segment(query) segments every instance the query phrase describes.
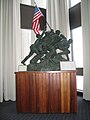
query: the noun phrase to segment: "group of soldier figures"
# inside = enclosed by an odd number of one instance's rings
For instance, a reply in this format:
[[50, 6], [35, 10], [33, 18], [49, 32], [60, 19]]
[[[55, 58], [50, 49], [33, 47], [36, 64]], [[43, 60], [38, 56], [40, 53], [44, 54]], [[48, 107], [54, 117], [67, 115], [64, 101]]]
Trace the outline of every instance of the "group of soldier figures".
[[30, 64], [27, 65], [27, 70], [30, 71], [56, 71], [60, 70], [60, 65], [59, 67], [60, 61], [69, 61], [69, 57], [68, 54], [70, 53], [69, 49], [71, 42], [72, 44], [72, 39], [67, 40], [67, 38], [62, 34], [61, 33], [59, 30], [54, 31], [52, 28], [50, 31], [43, 30], [42, 34], [40, 35], [36, 35], [37, 39], [34, 44], [33, 43], [30, 47], [30, 52], [21, 62], [24, 66], [25, 64], [25, 63], [29, 58], [33, 56], [34, 52], [36, 55], [30, 60]]

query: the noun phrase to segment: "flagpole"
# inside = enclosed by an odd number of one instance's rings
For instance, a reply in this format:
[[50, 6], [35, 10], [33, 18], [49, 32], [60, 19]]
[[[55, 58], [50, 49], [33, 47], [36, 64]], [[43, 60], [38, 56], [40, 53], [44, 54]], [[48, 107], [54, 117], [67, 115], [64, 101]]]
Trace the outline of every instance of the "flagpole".
[[[47, 21], [44, 15], [43, 16], [43, 17], [47, 24], [50, 29], [51, 30], [52, 30], [51, 27]], [[36, 2], [34, 0], [34, 4], [37, 6]]]
[[44, 15], [43, 17], [47, 24], [50, 29], [51, 30], [52, 30], [51, 27], [47, 21]]

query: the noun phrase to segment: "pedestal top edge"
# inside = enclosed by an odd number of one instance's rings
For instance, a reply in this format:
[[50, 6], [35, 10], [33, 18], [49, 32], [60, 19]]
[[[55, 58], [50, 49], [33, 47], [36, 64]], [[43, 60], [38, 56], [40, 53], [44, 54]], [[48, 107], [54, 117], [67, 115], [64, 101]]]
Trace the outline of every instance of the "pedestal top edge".
[[71, 72], [76, 72], [76, 70], [63, 70], [61, 71], [21, 71], [15, 72], [15, 74], [18, 73], [57, 73], [68, 72], [68, 73]]

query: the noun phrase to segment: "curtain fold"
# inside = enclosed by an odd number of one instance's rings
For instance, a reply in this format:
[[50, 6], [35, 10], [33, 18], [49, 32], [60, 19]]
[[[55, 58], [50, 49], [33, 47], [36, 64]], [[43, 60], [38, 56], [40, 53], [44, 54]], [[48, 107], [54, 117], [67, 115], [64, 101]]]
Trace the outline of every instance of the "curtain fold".
[[51, 27], [51, 28], [55, 30], [59, 29], [63, 35], [64, 34], [67, 38], [68, 37], [69, 39], [70, 35], [69, 20], [69, 9], [67, 8], [69, 8], [68, 4], [68, 0], [48, 0], [47, 3], [47, 20]]
[[90, 0], [81, 0], [81, 13], [82, 27], [83, 42], [83, 63], [84, 67], [83, 65], [84, 71], [84, 83], [83, 86], [84, 84], [83, 89], [83, 98], [87, 100], [90, 100]]
[[20, 64], [21, 58], [21, 49], [20, 28], [20, 4], [19, 0], [0, 0], [0, 102], [3, 102], [3, 97], [5, 101], [10, 100], [16, 101], [15, 86], [15, 74], [14, 72], [18, 70], [18, 65]]

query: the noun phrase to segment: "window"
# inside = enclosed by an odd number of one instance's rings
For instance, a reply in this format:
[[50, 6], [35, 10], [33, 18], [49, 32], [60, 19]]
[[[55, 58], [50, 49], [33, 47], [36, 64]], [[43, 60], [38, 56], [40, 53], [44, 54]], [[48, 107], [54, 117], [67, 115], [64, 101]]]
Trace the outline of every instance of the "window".
[[83, 55], [82, 50], [83, 52], [82, 43], [82, 27], [81, 26], [72, 30], [73, 46], [73, 58], [75, 61], [77, 69], [78, 68], [82, 68], [83, 66]]
[[[30, 50], [31, 43], [32, 44], [35, 40], [35, 36], [34, 32], [30, 29], [21, 29], [22, 39], [22, 61], [24, 58], [25, 57], [29, 54]], [[46, 8], [46, 0], [39, 0], [41, 1], [36, 1], [37, 6], [42, 8]], [[34, 4], [34, 1], [32, 0], [20, 0], [20, 3], [26, 5], [30, 5], [31, 7], [31, 4]], [[30, 61], [29, 58], [26, 62], [26, 64], [29, 64]]]
[[[23, 60], [25, 56], [28, 55], [28, 54], [30, 50], [29, 48], [31, 44], [31, 30], [29, 29], [21, 29], [22, 41], [22, 58]], [[31, 5], [31, 0], [20, 0], [20, 3], [23, 4], [27, 5]], [[25, 63], [28, 64], [30, 62], [28, 61]]]
[[[83, 50], [82, 35], [82, 28], [81, 24], [79, 24], [81, 23], [81, 19], [78, 20], [77, 18], [76, 20], [74, 19], [73, 18], [75, 17], [75, 18], [77, 17], [78, 14], [77, 13], [73, 14], [72, 12], [71, 18], [69, 18], [73, 20], [71, 20], [72, 24], [70, 24], [74, 26], [71, 26], [71, 31], [73, 42], [72, 49], [73, 51], [72, 58], [75, 62], [76, 64], [76, 68], [83, 68]], [[77, 80], [77, 90], [79, 91], [83, 91], [83, 75], [78, 75], [76, 76]], [[78, 12], [74, 9], [79, 8], [77, 6], [81, 5], [77, 3], [81, 2], [81, 0], [70, 0], [70, 2], [71, 6], [69, 7], [73, 7], [71, 12], [73, 11], [76, 12], [74, 11]], [[77, 16], [74, 16], [73, 17], [72, 19], [72, 16], [73, 15], [75, 15], [76, 15]], [[78, 22], [79, 22], [79, 23], [75, 23]], [[74, 7], [75, 6], [77, 7]]]
[[31, 0], [20, 0], [20, 3], [28, 5], [31, 5]]
[[82, 1], [80, 0], [70, 0], [71, 2], [71, 7], [72, 7]]
[[[80, 25], [80, 27], [73, 29], [72, 32], [73, 46], [73, 60], [74, 60], [76, 64], [76, 68], [83, 68], [83, 49], [82, 45], [83, 47], [82, 38], [82, 28]], [[83, 91], [83, 76], [79, 75], [76, 76], [77, 80], [77, 90], [79, 91]]]
[[46, 0], [37, 0], [36, 2], [38, 7], [45, 8], [46, 10]]

